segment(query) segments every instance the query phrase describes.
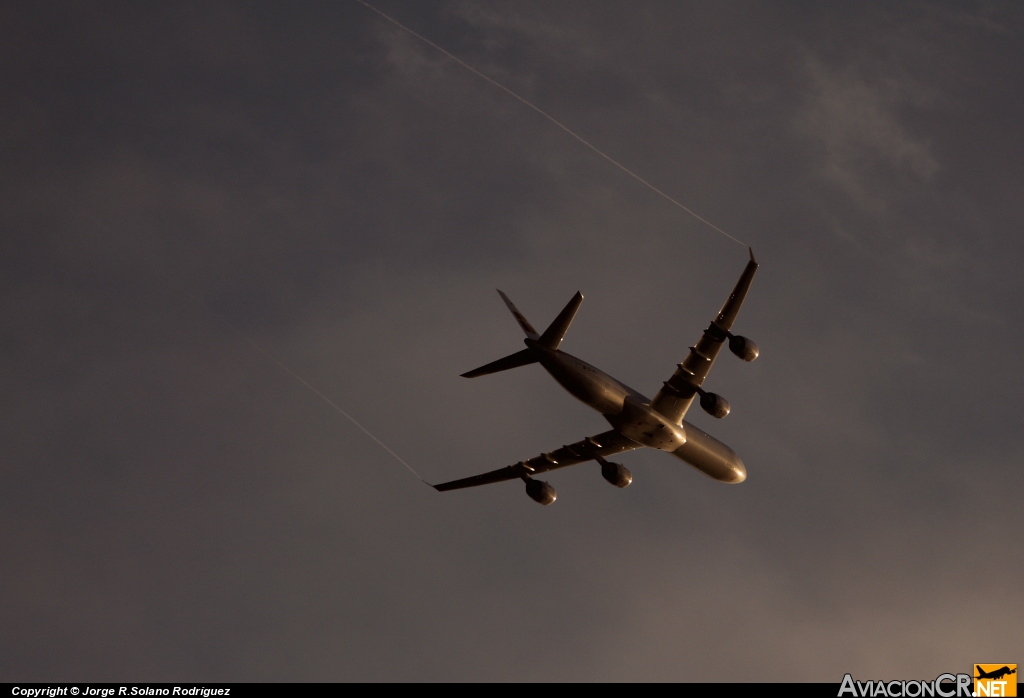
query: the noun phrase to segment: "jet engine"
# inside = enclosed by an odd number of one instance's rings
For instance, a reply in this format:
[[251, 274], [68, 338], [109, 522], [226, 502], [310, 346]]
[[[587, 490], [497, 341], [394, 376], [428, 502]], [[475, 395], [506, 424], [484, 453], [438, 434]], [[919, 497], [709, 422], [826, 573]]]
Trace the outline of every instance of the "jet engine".
[[609, 462], [600, 457], [601, 470], [603, 478], [613, 485], [620, 488], [624, 488], [631, 484], [632, 480], [632, 474], [625, 466], [619, 463]]
[[702, 409], [709, 414], [718, 419], [723, 418], [729, 414], [731, 408], [727, 400], [718, 394], [700, 391], [700, 404]]
[[754, 361], [759, 356], [759, 349], [753, 341], [745, 337], [736, 335], [729, 335], [729, 348], [732, 353], [746, 362]]
[[557, 497], [556, 491], [549, 483], [528, 478], [524, 478], [526, 485], [526, 492], [533, 500], [543, 505], [549, 505], [556, 501]]

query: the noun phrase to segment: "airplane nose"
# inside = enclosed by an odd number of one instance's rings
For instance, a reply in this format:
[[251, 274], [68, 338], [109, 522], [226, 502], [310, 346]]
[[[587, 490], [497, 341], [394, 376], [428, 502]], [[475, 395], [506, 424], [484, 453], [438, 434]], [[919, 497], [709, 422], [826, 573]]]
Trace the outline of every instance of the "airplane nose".
[[730, 471], [731, 469], [732, 478], [729, 483], [738, 484], [746, 480], [747, 476], [747, 472], [745, 466], [741, 460], [737, 457], [731, 465]]

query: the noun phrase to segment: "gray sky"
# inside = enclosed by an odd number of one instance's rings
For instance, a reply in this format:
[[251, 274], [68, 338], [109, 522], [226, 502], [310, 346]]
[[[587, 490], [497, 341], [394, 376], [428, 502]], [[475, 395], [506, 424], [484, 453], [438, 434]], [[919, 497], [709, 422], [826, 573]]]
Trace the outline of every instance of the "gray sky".
[[562, 347], [652, 395], [722, 303], [744, 265], [747, 252], [629, 178], [538, 115], [357, 3], [7, 3], [0, 8], [0, 328], [3, 470], [0, 492], [0, 679], [9, 681], [460, 680], [811, 680], [929, 678], [979, 662], [1024, 662], [1021, 472], [1022, 222], [1024, 218], [1024, 7], [1016, 3], [379, 2], [379, 7], [543, 108], [630, 168], [753, 247], [762, 265], [736, 327], [763, 349], [753, 365], [723, 355], [706, 384], [734, 405], [727, 420], [691, 417], [742, 455], [750, 475], [741, 487], [724, 486], [656, 451], [622, 456], [636, 478], [626, 491], [608, 486], [591, 463], [549, 475], [560, 501], [540, 508], [514, 483], [438, 495], [246, 341], [250, 337], [351, 413], [432, 482], [507, 465], [607, 428], [536, 366], [469, 381], [458, 374], [521, 348], [521, 334], [493, 289], [503, 288], [536, 325], [545, 326], [577, 289], [587, 297]]

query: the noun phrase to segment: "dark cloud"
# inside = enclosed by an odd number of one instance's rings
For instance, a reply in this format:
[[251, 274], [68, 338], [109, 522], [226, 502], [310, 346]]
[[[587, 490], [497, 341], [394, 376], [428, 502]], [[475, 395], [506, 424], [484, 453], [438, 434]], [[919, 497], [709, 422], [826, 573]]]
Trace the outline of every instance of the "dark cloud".
[[578, 289], [587, 297], [564, 346], [644, 392], [654, 392], [721, 303], [744, 264], [746, 252], [631, 179], [517, 101], [354, 2], [285, 7], [271, 3], [7, 5], [0, 13], [0, 192], [0, 311], [5, 460], [0, 512], [3, 675], [9, 680], [822, 680], [932, 676], [1020, 654], [1021, 556], [1019, 390], [1021, 208], [1022, 12], [1014, 3], [819, 6], [815, 4], [382, 3], [381, 8], [534, 102], [628, 167], [754, 247], [762, 266], [738, 325], [762, 346], [762, 359], [747, 366], [724, 356], [709, 381], [734, 404], [728, 420], [692, 417], [742, 454], [751, 476], [741, 487], [724, 487], [652, 451], [625, 456], [636, 482], [617, 492], [585, 464], [550, 476], [561, 499], [541, 509], [513, 483], [438, 496], [320, 398], [287, 375], [251, 343], [292, 367], [433, 481], [504, 465], [605, 428], [535, 366], [467, 382], [457, 374], [513, 351], [521, 338], [493, 289], [505, 289], [535, 324], [544, 325]]

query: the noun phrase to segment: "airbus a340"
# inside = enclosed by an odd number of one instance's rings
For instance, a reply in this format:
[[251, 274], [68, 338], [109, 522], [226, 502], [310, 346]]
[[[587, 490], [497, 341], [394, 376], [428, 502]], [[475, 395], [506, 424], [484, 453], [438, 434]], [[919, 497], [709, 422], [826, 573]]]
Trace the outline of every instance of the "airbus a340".
[[603, 477], [618, 488], [629, 486], [633, 476], [625, 466], [605, 458], [645, 446], [667, 452], [715, 479], [727, 483], [740, 483], [747, 478], [744, 464], [732, 449], [683, 419], [696, 396], [702, 408], [716, 418], [723, 418], [731, 411], [727, 400], [701, 387], [723, 344], [727, 342], [732, 353], [747, 362], [756, 359], [759, 351], [753, 341], [730, 332], [758, 266], [751, 249], [749, 261], [724, 306], [671, 377], [652, 400], [591, 365], [558, 348], [582, 301], [584, 296], [578, 292], [545, 331], [539, 335], [503, 292], [498, 292], [526, 334], [525, 349], [463, 374], [471, 378], [539, 362], [559, 383], [575, 397], [602, 414], [612, 426], [610, 430], [504, 468], [432, 486], [440, 492], [517, 479], [525, 481], [527, 495], [544, 506], [555, 502], [557, 494], [549, 483], [534, 479], [534, 475], [592, 460], [600, 464]]

